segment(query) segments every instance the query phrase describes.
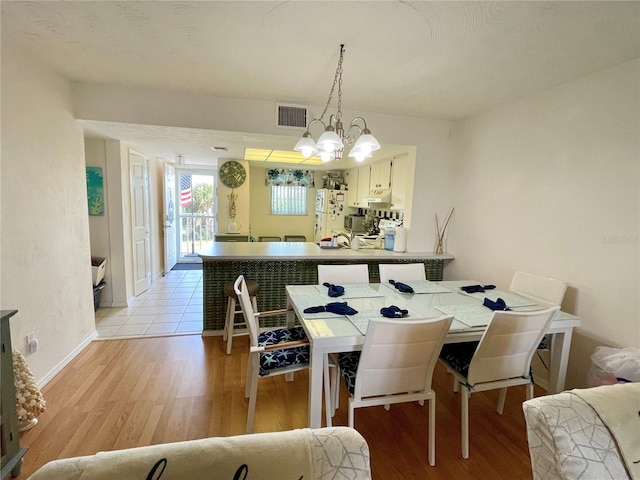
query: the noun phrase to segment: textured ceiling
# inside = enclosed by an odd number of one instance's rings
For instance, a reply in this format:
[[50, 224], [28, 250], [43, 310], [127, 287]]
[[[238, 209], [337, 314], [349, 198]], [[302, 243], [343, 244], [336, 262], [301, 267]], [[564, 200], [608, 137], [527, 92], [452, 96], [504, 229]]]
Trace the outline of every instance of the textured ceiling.
[[164, 89], [227, 97], [257, 99], [308, 105], [324, 105], [333, 78], [340, 43], [346, 43], [343, 105], [345, 109], [444, 119], [459, 119], [640, 56], [640, 3], [603, 1], [514, 2], [348, 1], [202, 1], [180, 2], [46, 1], [42, 2], [2, 1], [2, 48], [25, 49], [73, 81]]

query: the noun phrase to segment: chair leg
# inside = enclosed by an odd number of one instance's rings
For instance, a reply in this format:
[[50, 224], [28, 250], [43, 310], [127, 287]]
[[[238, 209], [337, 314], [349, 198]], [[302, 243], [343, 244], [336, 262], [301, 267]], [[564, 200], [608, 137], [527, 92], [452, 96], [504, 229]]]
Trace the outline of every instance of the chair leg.
[[332, 384], [331, 382], [333, 392], [331, 402], [332, 400], [332, 417], [335, 416], [336, 411], [339, 406], [339, 396], [341, 383], [340, 374], [340, 368], [336, 365], [333, 372], [332, 377]]
[[227, 326], [226, 339], [227, 343], [226, 348], [226, 354], [228, 355], [231, 353], [233, 337], [233, 332], [235, 323], [235, 319], [236, 311], [235, 313], [236, 304], [236, 300], [230, 296], [227, 309]]
[[246, 429], [246, 433], [253, 433], [253, 428], [254, 418], [257, 396], [257, 390], [259, 378], [257, 369], [256, 369], [250, 379], [246, 379], [251, 382], [250, 383], [249, 403], [248, 408]]
[[247, 370], [245, 390], [245, 398], [250, 398], [250, 394], [251, 380], [254, 377], [253, 362], [250, 354], [247, 364]]
[[354, 428], [354, 409], [353, 405], [351, 401], [349, 401], [348, 421], [348, 425], [350, 428]]
[[498, 403], [497, 412], [501, 415], [502, 415], [506, 397], [507, 389], [507, 387], [500, 389], [499, 399]]
[[533, 398], [534, 396], [534, 387], [533, 383], [528, 383], [526, 386], [526, 399], [529, 400]]
[[468, 459], [469, 455], [469, 393], [467, 388], [463, 386], [461, 389], [461, 399], [462, 397], [461, 406], [461, 436], [462, 456], [464, 459]]
[[333, 389], [336, 387], [334, 382], [331, 381], [329, 373], [329, 360], [326, 354], [323, 361], [323, 387], [325, 407], [326, 424], [327, 428], [332, 426], [333, 407]]
[[230, 319], [231, 303], [232, 299], [231, 297], [227, 297], [227, 305], [225, 315], [225, 323], [223, 333], [223, 341], [227, 342], [229, 323]]
[[431, 466], [435, 466], [435, 406], [436, 398], [434, 393], [432, 398], [428, 400], [429, 405], [429, 409], [428, 444], [428, 461]]

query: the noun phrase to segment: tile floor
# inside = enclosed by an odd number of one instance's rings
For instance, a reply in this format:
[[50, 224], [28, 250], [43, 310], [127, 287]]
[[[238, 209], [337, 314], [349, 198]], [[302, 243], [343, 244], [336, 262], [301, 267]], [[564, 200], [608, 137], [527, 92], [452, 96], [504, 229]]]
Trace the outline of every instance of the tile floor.
[[130, 307], [111, 308], [99, 308], [96, 313], [96, 327], [99, 339], [118, 338], [134, 338], [146, 336], [154, 336], [202, 333], [203, 298], [202, 293], [202, 270], [172, 270], [165, 275], [154, 280], [149, 290], [136, 297], [134, 301]]

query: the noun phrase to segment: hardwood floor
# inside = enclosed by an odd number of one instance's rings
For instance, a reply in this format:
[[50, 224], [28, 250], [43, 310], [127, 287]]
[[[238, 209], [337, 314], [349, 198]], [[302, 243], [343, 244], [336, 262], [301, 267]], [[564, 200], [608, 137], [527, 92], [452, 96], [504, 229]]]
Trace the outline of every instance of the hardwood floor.
[[[21, 436], [22, 446], [29, 447], [19, 479], [25, 479], [42, 465], [53, 459], [92, 454], [101, 451], [217, 436], [244, 434], [247, 406], [244, 390], [248, 344], [246, 336], [234, 339], [232, 355], [226, 356], [221, 337], [194, 336], [186, 336], [97, 341], [88, 347], [43, 388], [48, 410], [42, 414], [36, 427]], [[370, 446], [373, 478], [377, 480], [414, 479], [532, 479], [522, 407], [525, 396], [524, 386], [509, 388], [503, 416], [496, 414], [497, 392], [482, 392], [473, 395], [470, 402], [470, 459], [463, 460], [460, 453], [460, 395], [452, 393], [452, 379], [439, 364], [435, 372], [434, 387], [437, 393], [436, 467], [429, 467], [427, 460], [427, 409], [415, 403], [394, 405], [388, 413], [383, 407], [357, 408], [355, 415], [356, 426]], [[298, 372], [294, 382], [285, 382], [282, 376], [260, 380], [255, 423], [255, 432], [278, 431], [305, 427], [307, 420], [308, 375]], [[334, 425], [347, 425], [347, 393], [343, 389]]]

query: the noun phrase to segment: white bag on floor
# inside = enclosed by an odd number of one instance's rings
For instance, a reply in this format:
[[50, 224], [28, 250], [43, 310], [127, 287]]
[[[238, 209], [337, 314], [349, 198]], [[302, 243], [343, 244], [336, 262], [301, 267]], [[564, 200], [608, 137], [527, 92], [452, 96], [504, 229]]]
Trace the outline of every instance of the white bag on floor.
[[640, 382], [640, 348], [629, 347], [623, 349], [601, 346], [597, 346], [595, 351], [591, 356], [592, 363], [587, 382], [589, 387], [612, 384], [623, 382]]

